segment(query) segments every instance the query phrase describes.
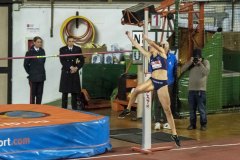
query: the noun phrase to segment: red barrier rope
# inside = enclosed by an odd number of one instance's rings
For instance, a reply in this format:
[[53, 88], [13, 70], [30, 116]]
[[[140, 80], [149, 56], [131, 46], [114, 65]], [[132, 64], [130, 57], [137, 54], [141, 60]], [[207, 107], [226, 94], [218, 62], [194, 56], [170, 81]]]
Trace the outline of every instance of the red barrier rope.
[[21, 59], [30, 59], [45, 58], [58, 57], [62, 57], [75, 56], [84, 55], [82, 56], [86, 55], [101, 54], [117, 53], [133, 52], [131, 51], [133, 50], [127, 50], [123, 51], [114, 51], [104, 52], [88, 53], [84, 53], [70, 54], [54, 55], [37, 56], [29, 56], [25, 57], [27, 56], [11, 57], [6, 57], [0, 58], [0, 60], [6, 60]]

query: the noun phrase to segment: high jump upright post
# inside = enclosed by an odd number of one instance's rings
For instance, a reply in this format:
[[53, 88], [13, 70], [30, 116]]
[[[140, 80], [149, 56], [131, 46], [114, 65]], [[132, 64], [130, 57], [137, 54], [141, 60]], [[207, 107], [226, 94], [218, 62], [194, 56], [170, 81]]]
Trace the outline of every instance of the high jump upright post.
[[[148, 93], [140, 94], [138, 97], [138, 104], [137, 108], [138, 114], [142, 114], [142, 144], [141, 148], [137, 147], [132, 147], [132, 150], [144, 153], [150, 153], [151, 145], [151, 92], [146, 92]], [[147, 57], [143, 57], [143, 63], [142, 67], [140, 64], [138, 67], [138, 82], [142, 83], [142, 82], [146, 81], [149, 77], [148, 70], [148, 61]], [[146, 35], [148, 35], [148, 16], [149, 12], [148, 8], [145, 8], [144, 11], [144, 20], [143, 33]], [[148, 50], [148, 45], [146, 41], [144, 39], [143, 44], [143, 48], [146, 50]]]
[[[142, 111], [142, 144], [141, 148], [136, 147], [132, 147], [132, 150], [144, 153], [150, 153], [151, 145], [151, 100], [151, 92], [147, 92], [142, 95], [139, 95], [138, 103], [138, 107], [140, 107], [141, 107]], [[144, 57], [143, 60], [143, 64], [142, 66], [138, 66], [138, 79], [141, 83], [142, 82], [146, 81], [150, 77], [148, 73], [148, 61], [147, 57]], [[146, 35], [148, 35], [148, 18], [149, 12], [148, 8], [145, 8], [144, 11], [144, 20], [143, 33]], [[143, 48], [146, 50], [148, 50], [148, 45], [146, 41], [144, 39], [143, 44]], [[138, 109], [139, 112], [139, 108]]]
[[[172, 148], [171, 146], [162, 147], [154, 148], [151, 147], [151, 114], [152, 96], [151, 91], [149, 92], [145, 92], [143, 97], [138, 97], [143, 99], [142, 104], [140, 102], [140, 106], [138, 103], [138, 107], [142, 107], [143, 108], [142, 125], [142, 132], [143, 130], [142, 139], [142, 144], [141, 148], [136, 147], [132, 147], [132, 150], [144, 153], [150, 153], [154, 151], [159, 151], [168, 150]], [[142, 74], [138, 74], [143, 82], [147, 80], [151, 77], [151, 75], [148, 70], [148, 64], [149, 62], [147, 57], [144, 57], [143, 60], [142, 70], [143, 70]], [[145, 8], [144, 11], [144, 22], [143, 33], [146, 35], [148, 35], [148, 28], [149, 16], [149, 12], [148, 8]], [[143, 42], [143, 46], [145, 50], [148, 50], [148, 45], [145, 39]]]
[[[152, 99], [151, 96], [151, 92], [145, 92], [143, 98], [143, 119], [142, 128], [143, 132], [142, 143], [142, 150], [151, 149], [151, 103]], [[150, 78], [150, 76], [148, 72], [148, 61], [147, 57], [144, 57], [143, 62], [143, 72], [144, 70], [143, 77], [142, 76], [144, 82], [145, 81]], [[146, 35], [148, 35], [148, 18], [149, 12], [148, 8], [145, 8], [144, 11], [144, 22], [143, 33]], [[145, 50], [148, 50], [148, 45], [145, 39], [143, 42], [143, 46]]]

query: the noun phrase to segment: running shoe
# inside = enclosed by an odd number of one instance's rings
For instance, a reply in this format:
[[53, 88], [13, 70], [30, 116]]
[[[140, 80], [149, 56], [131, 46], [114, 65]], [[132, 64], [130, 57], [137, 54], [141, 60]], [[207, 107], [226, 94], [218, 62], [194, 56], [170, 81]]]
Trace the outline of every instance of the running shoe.
[[123, 112], [119, 114], [118, 118], [124, 118], [128, 115], [130, 114], [130, 110], [129, 109], [125, 109], [122, 111]]
[[158, 122], [156, 122], [155, 125], [154, 129], [156, 130], [160, 130], [161, 126], [162, 125]]
[[170, 131], [171, 128], [169, 124], [170, 123], [166, 123], [164, 124], [163, 125], [164, 130], [165, 129], [169, 129]]
[[174, 140], [176, 146], [178, 147], [182, 146], [180, 144], [180, 140], [178, 136], [177, 135], [173, 135], [171, 136], [172, 140]]

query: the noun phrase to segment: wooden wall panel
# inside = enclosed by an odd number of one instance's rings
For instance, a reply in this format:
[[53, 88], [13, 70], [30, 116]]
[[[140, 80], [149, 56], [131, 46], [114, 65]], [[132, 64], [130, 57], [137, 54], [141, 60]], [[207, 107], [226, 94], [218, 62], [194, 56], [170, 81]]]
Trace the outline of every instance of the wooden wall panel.
[[7, 98], [8, 92], [7, 94], [8, 90], [8, 75], [6, 74], [0, 74], [0, 104], [7, 104]]
[[[8, 7], [0, 7], [0, 29], [1, 27], [0, 32], [0, 57], [8, 57]], [[8, 61], [0, 61], [0, 67], [8, 67]]]

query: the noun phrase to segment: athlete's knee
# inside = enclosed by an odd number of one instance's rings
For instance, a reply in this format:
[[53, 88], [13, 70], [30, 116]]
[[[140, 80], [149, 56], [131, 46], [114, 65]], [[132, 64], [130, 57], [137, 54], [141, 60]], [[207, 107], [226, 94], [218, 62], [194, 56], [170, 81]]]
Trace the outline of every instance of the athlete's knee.
[[138, 94], [142, 92], [142, 89], [140, 87], [136, 87], [134, 91], [135, 94]]
[[172, 114], [171, 111], [170, 106], [165, 106], [164, 109], [165, 114], [167, 115], [171, 115]]
[[163, 106], [165, 106], [166, 109], [166, 107], [170, 108], [171, 103], [169, 97], [164, 95], [159, 95], [160, 101]]

